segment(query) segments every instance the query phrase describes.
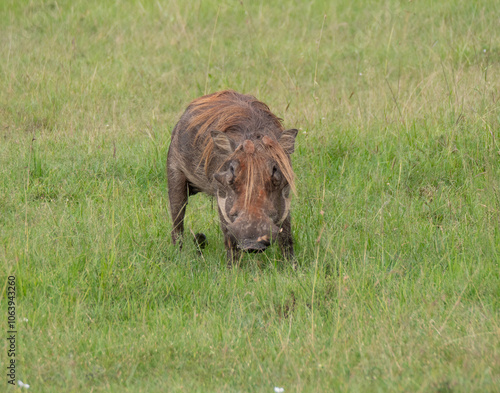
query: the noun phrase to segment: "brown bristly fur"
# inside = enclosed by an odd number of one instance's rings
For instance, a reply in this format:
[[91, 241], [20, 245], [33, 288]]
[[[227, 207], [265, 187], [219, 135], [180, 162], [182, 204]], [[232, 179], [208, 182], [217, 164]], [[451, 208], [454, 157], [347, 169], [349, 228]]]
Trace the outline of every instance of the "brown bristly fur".
[[271, 140], [270, 143], [264, 143], [267, 152], [276, 163], [277, 163], [278, 167], [283, 174], [289, 185], [294, 194], [296, 193], [295, 183], [294, 178], [294, 173], [289, 156], [285, 152], [279, 143]]
[[[281, 147], [278, 142], [270, 141], [270, 143], [263, 143], [260, 141], [255, 143], [256, 147], [256, 151], [252, 153], [246, 153], [243, 160], [244, 162], [242, 175], [245, 180], [245, 187], [246, 191], [245, 196], [245, 206], [249, 206], [251, 199], [253, 195], [256, 181], [259, 184], [263, 184], [263, 177], [266, 159], [267, 157], [276, 162], [280, 171], [287, 181], [293, 193], [296, 193], [294, 178], [294, 173], [289, 158]], [[240, 145], [236, 150], [229, 158], [229, 160], [234, 159], [243, 148]], [[261, 177], [259, 179], [255, 178], [257, 174]]]
[[[268, 106], [250, 95], [240, 95], [232, 90], [225, 90], [209, 95], [201, 97], [191, 102], [189, 108], [192, 112], [192, 117], [189, 123], [189, 128], [198, 128], [195, 141], [199, 138], [204, 138], [203, 142], [205, 146], [203, 153], [200, 160], [200, 165], [203, 161], [206, 171], [211, 158], [213, 149], [213, 142], [208, 130], [216, 130], [220, 132], [225, 132], [232, 128], [244, 128], [253, 125], [256, 119], [265, 120], [281, 131], [284, 130], [281, 120], [271, 112]], [[261, 115], [257, 119], [256, 112]]]
[[255, 183], [257, 179], [255, 179], [255, 173], [260, 175], [259, 183], [262, 184], [262, 177], [263, 171], [259, 170], [255, 171], [255, 168], [262, 168], [263, 164], [262, 159], [258, 154], [257, 156], [253, 153], [247, 153], [245, 158], [246, 158], [245, 166], [246, 172], [245, 178], [246, 184], [246, 189], [244, 205], [246, 207], [250, 206], [251, 198], [253, 196]]

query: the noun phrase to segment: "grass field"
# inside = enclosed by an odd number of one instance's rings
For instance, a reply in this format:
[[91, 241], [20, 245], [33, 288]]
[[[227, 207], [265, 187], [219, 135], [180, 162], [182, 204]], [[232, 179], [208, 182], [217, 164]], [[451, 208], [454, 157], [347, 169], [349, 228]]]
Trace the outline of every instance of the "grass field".
[[[55, 1], [1, 0], [0, 5], [0, 271], [2, 337], [7, 336], [7, 276], [16, 276], [16, 379], [30, 384], [30, 392], [273, 392], [276, 386], [287, 392], [500, 392], [500, 1], [470, 1], [292, 1]], [[215, 202], [204, 196], [193, 196], [188, 207], [187, 233], [204, 231], [210, 243], [201, 257], [190, 240], [181, 253], [171, 244], [165, 166], [171, 130], [188, 103], [199, 95], [227, 88], [249, 93], [266, 102], [288, 128], [300, 128], [293, 160], [298, 191], [292, 202], [292, 222], [299, 268], [294, 272], [275, 246], [263, 254], [245, 256], [240, 267], [228, 270]], [[2, 392], [7, 383], [8, 341], [2, 340], [0, 360]]]

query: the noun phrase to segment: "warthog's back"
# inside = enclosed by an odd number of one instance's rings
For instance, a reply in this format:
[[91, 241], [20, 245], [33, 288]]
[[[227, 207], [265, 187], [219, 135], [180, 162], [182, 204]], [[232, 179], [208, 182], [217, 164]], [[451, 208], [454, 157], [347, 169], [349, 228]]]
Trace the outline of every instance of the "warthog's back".
[[246, 139], [252, 139], [256, 132], [265, 135], [269, 135], [278, 140], [284, 129], [279, 118], [270, 111], [267, 105], [259, 101], [253, 96], [240, 94], [234, 91], [226, 90], [202, 97], [195, 100], [188, 106], [172, 133], [172, 140], [169, 152], [172, 164], [181, 167], [192, 184], [208, 194], [215, 195], [215, 191], [211, 186], [212, 176], [225, 159], [223, 155], [214, 153], [211, 131], [225, 132], [234, 147], [240, 145]]

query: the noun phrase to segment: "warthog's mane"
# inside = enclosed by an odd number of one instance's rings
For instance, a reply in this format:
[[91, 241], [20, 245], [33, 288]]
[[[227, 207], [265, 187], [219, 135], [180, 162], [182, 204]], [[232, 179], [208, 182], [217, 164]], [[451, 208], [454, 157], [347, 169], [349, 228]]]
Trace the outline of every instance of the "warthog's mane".
[[[191, 112], [191, 117], [187, 126], [191, 129], [197, 129], [196, 139], [203, 138], [204, 148], [200, 163], [204, 163], [206, 172], [211, 161], [214, 145], [210, 131], [215, 130], [221, 132], [226, 132], [231, 129], [244, 131], [251, 129], [257, 130], [273, 128], [283, 132], [282, 120], [273, 114], [267, 105], [250, 95], [243, 95], [231, 90], [226, 90], [209, 95], [201, 97], [191, 102], [188, 108]], [[280, 171], [284, 176], [291, 188], [295, 193], [294, 175], [289, 156], [285, 152], [280, 144], [269, 136], [264, 136], [261, 140], [253, 141], [255, 148], [249, 151], [240, 145], [228, 159], [233, 158], [242, 148], [246, 155], [246, 187], [249, 199], [251, 197], [255, 181], [257, 181], [256, 174], [261, 174], [265, 163], [264, 157], [268, 157], [276, 162]]]
[[264, 136], [261, 140], [255, 141], [246, 141], [236, 149], [236, 150], [227, 160], [233, 159], [240, 155], [241, 171], [240, 175], [244, 182], [245, 186], [245, 198], [244, 205], [247, 206], [251, 203], [251, 199], [258, 196], [260, 189], [255, 185], [265, 186], [265, 179], [264, 174], [268, 169], [266, 168], [268, 159], [274, 161], [287, 181], [293, 192], [295, 192], [294, 175], [289, 158], [279, 144], [267, 136]]

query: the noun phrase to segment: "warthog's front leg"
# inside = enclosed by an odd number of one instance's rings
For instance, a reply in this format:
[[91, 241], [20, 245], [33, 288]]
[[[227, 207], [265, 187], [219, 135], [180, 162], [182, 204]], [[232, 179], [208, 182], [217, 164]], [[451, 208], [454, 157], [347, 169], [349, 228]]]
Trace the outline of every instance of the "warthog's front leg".
[[172, 236], [172, 240], [174, 244], [179, 244], [179, 247], [182, 248], [182, 235], [184, 231], [184, 219], [186, 207], [188, 200], [188, 186], [186, 177], [181, 171], [170, 165], [167, 167], [168, 177], [168, 192], [170, 208], [170, 211], [173, 223]]

